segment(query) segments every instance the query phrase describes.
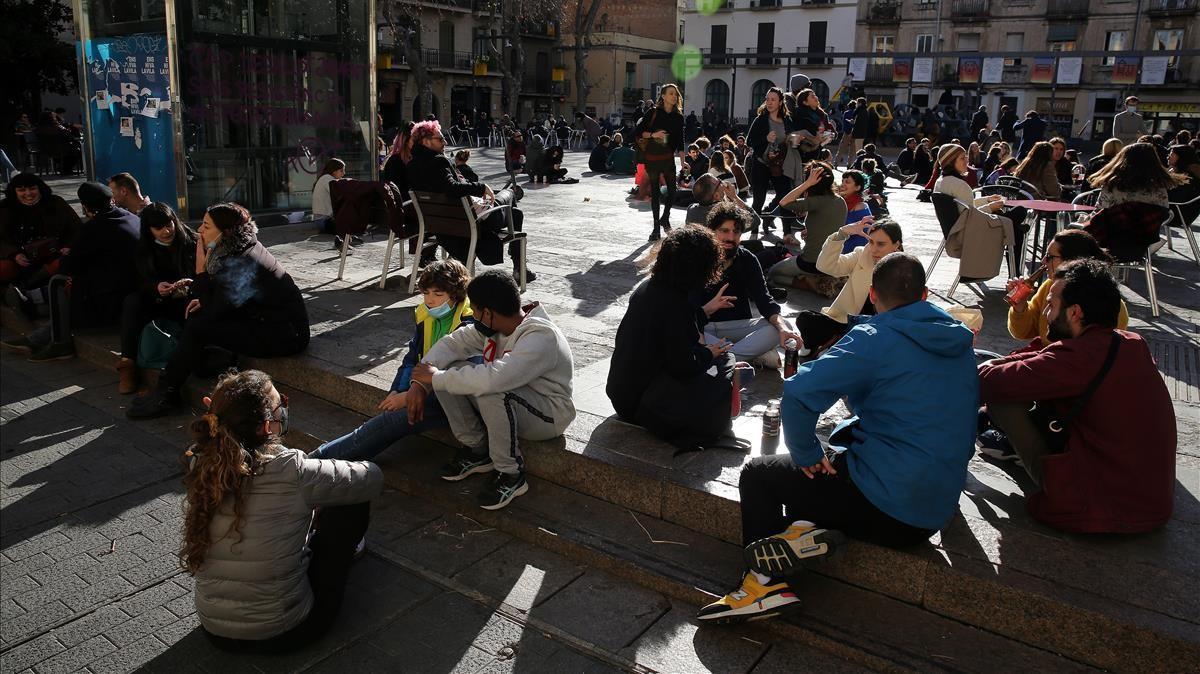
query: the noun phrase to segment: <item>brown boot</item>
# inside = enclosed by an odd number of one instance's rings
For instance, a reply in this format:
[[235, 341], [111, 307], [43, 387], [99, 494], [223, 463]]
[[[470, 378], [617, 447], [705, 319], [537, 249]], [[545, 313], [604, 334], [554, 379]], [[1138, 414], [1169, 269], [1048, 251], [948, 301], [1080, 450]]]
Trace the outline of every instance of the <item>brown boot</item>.
[[141, 372], [142, 385], [138, 391], [139, 395], [144, 395], [156, 389], [161, 370], [155, 369], [148, 369]]
[[117, 370], [120, 376], [120, 380], [118, 389], [120, 394], [125, 395], [132, 394], [136, 392], [138, 388], [138, 371], [134, 360], [127, 358], [122, 358], [117, 366]]

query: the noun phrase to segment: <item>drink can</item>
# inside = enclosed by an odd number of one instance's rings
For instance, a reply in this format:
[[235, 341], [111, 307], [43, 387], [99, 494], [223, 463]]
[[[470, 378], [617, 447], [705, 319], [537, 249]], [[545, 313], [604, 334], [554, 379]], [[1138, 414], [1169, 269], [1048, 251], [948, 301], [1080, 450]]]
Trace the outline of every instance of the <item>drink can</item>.
[[1033, 289], [1031, 285], [1022, 279], [1017, 281], [1013, 288], [1007, 293], [1006, 298], [1010, 305], [1016, 305], [1027, 300], [1033, 294]]
[[766, 410], [763, 416], [763, 437], [775, 437], [779, 435], [781, 426], [780, 407], [780, 402], [777, 398], [769, 402]]
[[798, 367], [798, 343], [793, 339], [788, 339], [785, 347], [784, 368], [784, 377], [789, 378], [797, 373]]

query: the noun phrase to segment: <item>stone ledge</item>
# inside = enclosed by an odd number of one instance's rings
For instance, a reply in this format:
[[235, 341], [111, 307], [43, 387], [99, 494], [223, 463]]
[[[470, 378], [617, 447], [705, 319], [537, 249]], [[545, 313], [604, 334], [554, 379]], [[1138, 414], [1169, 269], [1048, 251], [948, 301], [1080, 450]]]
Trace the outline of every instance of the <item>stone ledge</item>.
[[[1104, 554], [1113, 547], [1087, 539], [1078, 540], [1047, 530], [1013, 525], [1023, 496], [994, 489], [996, 467], [976, 460], [963, 500], [964, 512], [928, 545], [909, 551], [895, 551], [859, 542], [850, 543], [842, 561], [820, 568], [821, 576], [925, 609], [931, 618], [943, 616], [1099, 667], [1122, 671], [1134, 660], [1144, 672], [1152, 662], [1165, 671], [1185, 671], [1200, 661], [1200, 634], [1194, 597], [1196, 558], [1170, 558], [1196, 541], [1196, 522], [1172, 521], [1165, 531], [1142, 538], [1152, 550], [1143, 561]], [[525, 445], [529, 472], [542, 480], [728, 544], [738, 541], [740, 524], [736, 486], [720, 479], [742, 464], [732, 452], [707, 452], [698, 459], [683, 459], [691, 469], [670, 468], [672, 449], [634, 426], [583, 412], [561, 440]], [[377, 384], [322, 369], [322, 360], [300, 357], [245, 362], [268, 372], [288, 389], [312, 395], [311, 408], [340, 408], [338, 413], [311, 416], [328, 420], [314, 425], [300, 423], [295, 444], [305, 449], [352, 428], [374, 410], [384, 391]], [[81, 335], [76, 339], [80, 355], [105, 367], [115, 365], [114, 335], [102, 332]], [[997, 511], [1003, 499], [1016, 501], [1006, 520], [987, 517], [980, 504]], [[451, 436], [443, 431], [430, 436], [449, 444]], [[710, 584], [708, 592], [723, 590]]]

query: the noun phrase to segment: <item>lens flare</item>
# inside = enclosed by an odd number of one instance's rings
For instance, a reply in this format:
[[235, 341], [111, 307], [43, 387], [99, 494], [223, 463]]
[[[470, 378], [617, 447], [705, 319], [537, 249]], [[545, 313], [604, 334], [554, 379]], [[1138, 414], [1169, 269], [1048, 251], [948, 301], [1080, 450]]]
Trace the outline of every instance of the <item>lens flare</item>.
[[702, 58], [700, 50], [694, 46], [684, 44], [673, 55], [671, 63], [671, 69], [677, 81], [684, 82], [689, 81], [697, 76], [701, 68]]

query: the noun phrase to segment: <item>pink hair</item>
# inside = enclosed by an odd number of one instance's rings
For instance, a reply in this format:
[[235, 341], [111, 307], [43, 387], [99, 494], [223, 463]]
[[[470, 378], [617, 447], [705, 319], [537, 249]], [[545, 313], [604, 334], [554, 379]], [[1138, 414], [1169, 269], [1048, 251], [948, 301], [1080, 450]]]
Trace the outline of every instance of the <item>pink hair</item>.
[[402, 128], [396, 135], [393, 141], [390, 154], [399, 156], [402, 162], [406, 164], [411, 160], [411, 129]]
[[425, 138], [434, 137], [441, 137], [442, 133], [440, 123], [436, 120], [430, 120], [421, 122], [414, 125], [411, 134], [414, 144], [421, 143]]

